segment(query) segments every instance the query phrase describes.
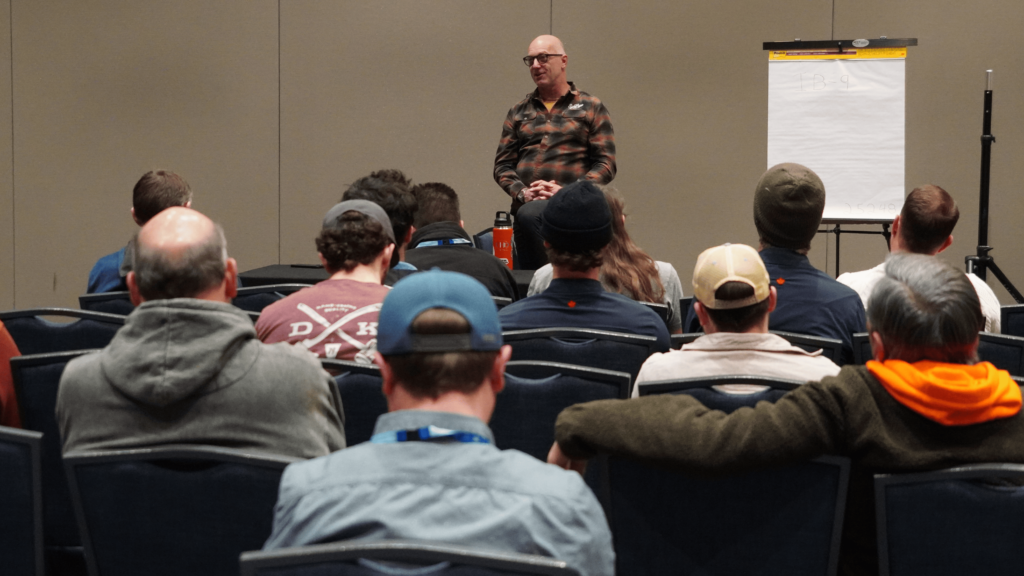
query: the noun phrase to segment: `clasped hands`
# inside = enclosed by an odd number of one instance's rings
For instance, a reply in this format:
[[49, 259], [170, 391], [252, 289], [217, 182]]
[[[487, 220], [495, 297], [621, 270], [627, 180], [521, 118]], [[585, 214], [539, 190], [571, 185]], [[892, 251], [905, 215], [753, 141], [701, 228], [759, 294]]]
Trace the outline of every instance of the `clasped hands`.
[[544, 200], [548, 199], [560, 190], [562, 186], [554, 181], [549, 181], [539, 180], [532, 183], [527, 187], [522, 189], [524, 200], [528, 202], [535, 200]]
[[547, 456], [547, 462], [557, 466], [566, 470], [572, 470], [577, 472], [583, 476], [587, 465], [587, 460], [575, 460], [570, 458], [563, 453], [558, 443], [554, 442]]

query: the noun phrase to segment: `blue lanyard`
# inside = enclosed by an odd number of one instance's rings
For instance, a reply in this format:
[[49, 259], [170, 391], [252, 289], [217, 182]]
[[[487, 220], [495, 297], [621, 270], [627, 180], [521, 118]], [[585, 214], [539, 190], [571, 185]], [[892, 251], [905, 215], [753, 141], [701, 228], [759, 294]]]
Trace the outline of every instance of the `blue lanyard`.
[[472, 244], [472, 241], [461, 238], [454, 238], [450, 239], [446, 239], [426, 241], [418, 243], [415, 248], [434, 246], [466, 245]]
[[398, 443], [412, 441], [425, 441], [448, 440], [465, 443], [472, 443], [489, 444], [491, 440], [478, 434], [464, 431], [446, 429], [431, 425], [415, 429], [397, 430], [376, 434], [371, 437], [370, 442], [379, 444]]

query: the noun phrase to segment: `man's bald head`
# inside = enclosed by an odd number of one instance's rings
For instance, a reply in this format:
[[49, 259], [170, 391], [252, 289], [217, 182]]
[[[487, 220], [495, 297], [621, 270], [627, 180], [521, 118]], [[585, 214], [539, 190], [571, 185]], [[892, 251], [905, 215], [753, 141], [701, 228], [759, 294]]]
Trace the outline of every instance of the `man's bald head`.
[[176, 298], [196, 298], [227, 301], [234, 295], [236, 266], [233, 260], [227, 257], [226, 242], [222, 228], [200, 212], [182, 207], [173, 207], [160, 212], [145, 224], [137, 234], [132, 270], [127, 281], [133, 297], [137, 297], [142, 301]]
[[567, 57], [563, 44], [557, 37], [550, 35], [542, 35], [534, 39], [530, 44], [528, 50], [528, 57], [537, 57], [546, 58], [547, 62], [543, 62], [539, 59], [534, 59], [530, 65], [531, 77], [540, 91], [543, 99], [556, 99], [569, 90], [569, 86], [566, 77]]

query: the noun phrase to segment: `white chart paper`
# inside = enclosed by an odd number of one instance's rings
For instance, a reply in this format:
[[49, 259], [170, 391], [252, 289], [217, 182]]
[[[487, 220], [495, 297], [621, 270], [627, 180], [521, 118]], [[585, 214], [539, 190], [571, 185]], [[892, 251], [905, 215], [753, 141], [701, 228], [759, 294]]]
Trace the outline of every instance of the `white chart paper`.
[[769, 61], [768, 133], [767, 167], [784, 162], [795, 162], [809, 167], [821, 177], [826, 189], [825, 219], [891, 219], [901, 211], [904, 198], [905, 134], [905, 58], [873, 60], [799, 60]]

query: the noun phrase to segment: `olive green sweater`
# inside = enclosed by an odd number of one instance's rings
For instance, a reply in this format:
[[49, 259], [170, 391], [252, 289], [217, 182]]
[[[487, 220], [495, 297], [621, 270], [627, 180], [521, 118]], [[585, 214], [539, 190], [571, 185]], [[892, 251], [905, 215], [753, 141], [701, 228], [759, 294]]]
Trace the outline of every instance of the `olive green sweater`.
[[845, 366], [838, 375], [795, 389], [773, 404], [761, 401], [756, 408], [742, 408], [731, 414], [708, 409], [688, 395], [652, 396], [629, 400], [603, 400], [573, 406], [562, 412], [556, 423], [556, 441], [568, 457], [584, 459], [602, 453], [630, 457], [667, 468], [703, 475], [723, 475], [761, 467], [802, 461], [826, 454], [848, 456], [852, 464], [840, 562], [840, 574], [877, 574], [873, 495], [873, 474], [932, 470], [968, 463], [995, 462], [1024, 463], [1024, 419], [1019, 412], [1013, 417], [965, 426], [944, 426], [917, 413], [894, 400], [864, 366]]

